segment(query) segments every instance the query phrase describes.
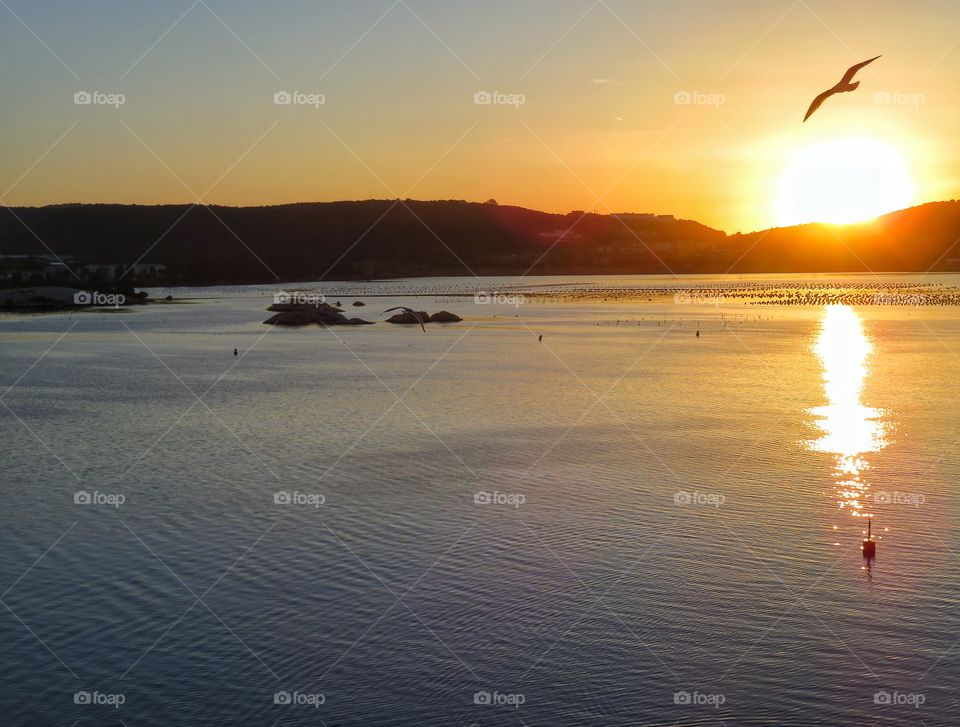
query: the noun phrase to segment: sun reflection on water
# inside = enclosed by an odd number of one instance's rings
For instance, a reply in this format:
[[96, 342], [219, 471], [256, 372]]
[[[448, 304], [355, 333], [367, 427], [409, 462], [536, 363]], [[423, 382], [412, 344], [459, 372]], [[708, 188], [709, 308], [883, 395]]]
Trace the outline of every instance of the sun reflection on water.
[[820, 334], [813, 349], [822, 361], [825, 393], [828, 401], [826, 406], [810, 409], [823, 436], [811, 443], [812, 449], [836, 455], [835, 486], [840, 509], [856, 517], [873, 516], [867, 505], [869, 498], [869, 485], [865, 478], [870, 465], [864, 454], [880, 451], [886, 444], [882, 421], [883, 411], [862, 405], [861, 396], [868, 371], [867, 362], [874, 349], [865, 334], [860, 319], [852, 309], [843, 305], [826, 306]]

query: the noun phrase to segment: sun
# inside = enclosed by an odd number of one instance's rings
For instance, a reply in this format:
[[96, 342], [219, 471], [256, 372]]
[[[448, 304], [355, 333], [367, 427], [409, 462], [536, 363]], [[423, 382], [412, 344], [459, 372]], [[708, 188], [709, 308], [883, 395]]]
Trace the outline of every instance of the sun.
[[776, 221], [779, 226], [788, 226], [812, 222], [843, 224], [865, 221], [894, 210], [911, 206], [914, 189], [912, 179], [901, 155], [888, 143], [868, 138], [839, 138], [803, 148], [794, 153], [779, 183], [776, 205]]

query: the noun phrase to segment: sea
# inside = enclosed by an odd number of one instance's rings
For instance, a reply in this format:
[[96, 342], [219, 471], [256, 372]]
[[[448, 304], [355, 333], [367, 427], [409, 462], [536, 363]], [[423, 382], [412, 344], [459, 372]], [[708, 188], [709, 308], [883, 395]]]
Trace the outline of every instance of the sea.
[[[150, 289], [150, 305], [50, 313], [0, 314], [0, 722], [4, 725], [232, 726], [567, 725], [926, 725], [956, 725], [960, 684], [960, 455], [960, 307], [941, 304], [960, 287], [960, 275], [737, 276], [460, 278]], [[270, 304], [291, 297], [328, 303], [377, 325], [289, 328], [264, 325]], [[393, 306], [456, 313], [463, 322], [421, 326], [386, 323]], [[868, 528], [877, 556], [862, 555]]]

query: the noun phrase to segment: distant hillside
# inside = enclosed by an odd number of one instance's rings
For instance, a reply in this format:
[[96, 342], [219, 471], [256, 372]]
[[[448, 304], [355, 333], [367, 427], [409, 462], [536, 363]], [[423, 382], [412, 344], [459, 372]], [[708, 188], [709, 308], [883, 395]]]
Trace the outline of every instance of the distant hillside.
[[727, 238], [727, 250], [743, 258], [735, 265], [735, 272], [794, 272], [929, 271], [960, 270], [960, 201], [930, 203], [891, 213], [871, 222], [845, 226], [813, 224], [787, 228], [777, 228], [747, 235], [735, 235]]
[[529, 274], [613, 274], [719, 272], [862, 271], [920, 271], [956, 267], [960, 234], [960, 202], [933, 203], [889, 215], [873, 223], [846, 227], [812, 225], [731, 236], [695, 222], [655, 215], [552, 214], [517, 207], [454, 201], [418, 201], [374, 200], [239, 208], [213, 206], [63, 205], [32, 208], [4, 208], [0, 213], [0, 275], [8, 283], [74, 280], [57, 258], [87, 279], [112, 279], [139, 261], [125, 279], [142, 283], [227, 283], [452, 275]]

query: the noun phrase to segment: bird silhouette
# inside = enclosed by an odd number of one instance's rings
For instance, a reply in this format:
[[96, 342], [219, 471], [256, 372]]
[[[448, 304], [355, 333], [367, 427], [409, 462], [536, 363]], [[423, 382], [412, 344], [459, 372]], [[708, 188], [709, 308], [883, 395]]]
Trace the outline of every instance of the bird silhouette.
[[878, 56], [855, 65], [849, 68], [837, 85], [816, 97], [811, 104], [804, 118], [804, 123], [815, 112], [817, 111], [827, 98], [837, 93], [848, 92], [852, 92], [858, 88], [859, 82], [851, 82], [854, 77], [859, 70], [882, 56]]
[[395, 307], [383, 312], [384, 314], [399, 310], [404, 311], [404, 312], [413, 316], [421, 326], [425, 334], [426, 331], [422, 317], [415, 311], [407, 307]]

